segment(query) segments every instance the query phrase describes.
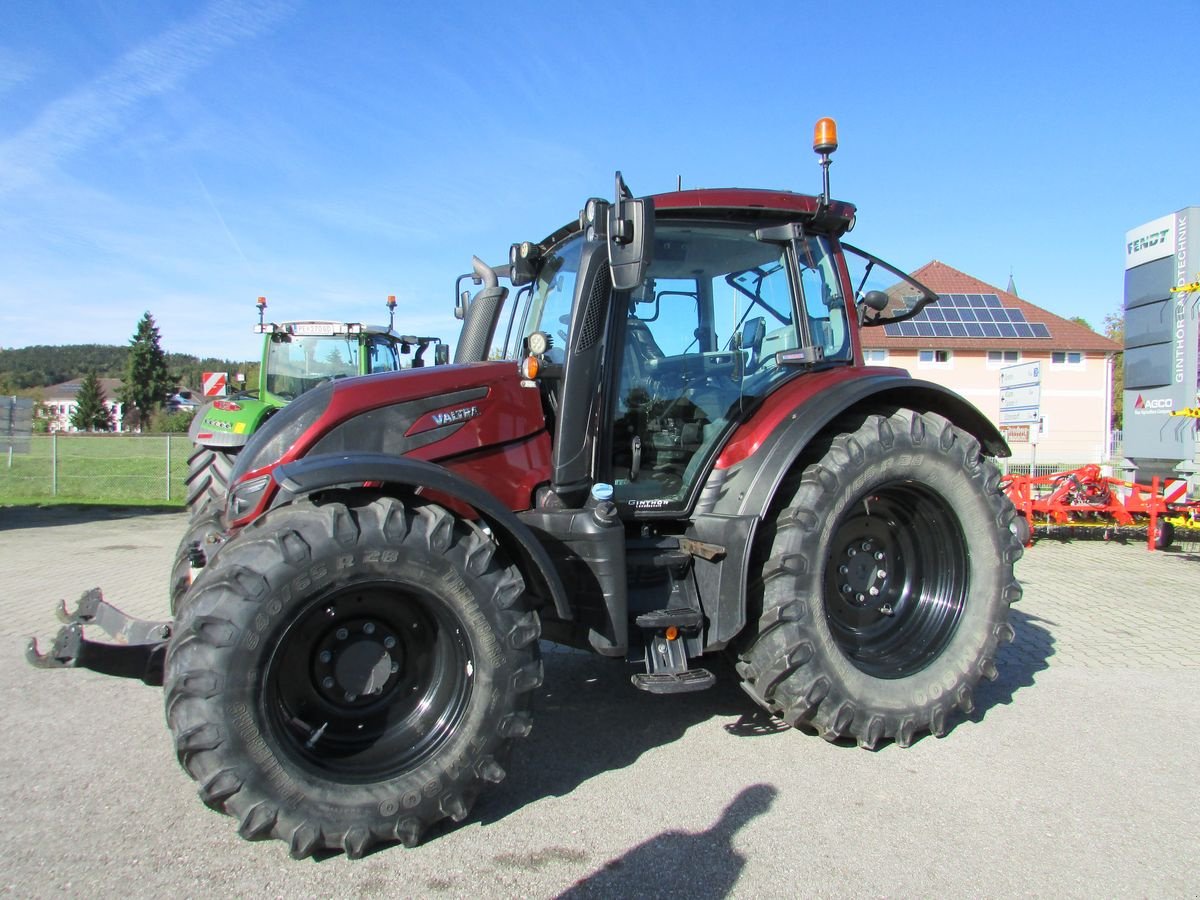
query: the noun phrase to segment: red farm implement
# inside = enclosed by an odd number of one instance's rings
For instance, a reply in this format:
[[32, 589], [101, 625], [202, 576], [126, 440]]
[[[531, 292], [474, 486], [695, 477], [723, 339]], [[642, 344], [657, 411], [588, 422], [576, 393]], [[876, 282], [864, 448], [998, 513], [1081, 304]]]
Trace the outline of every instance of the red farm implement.
[[1002, 487], [1028, 525], [1030, 542], [1034, 534], [1068, 534], [1077, 529], [1102, 529], [1105, 538], [1133, 533], [1146, 534], [1148, 549], [1163, 549], [1172, 543], [1177, 529], [1200, 531], [1200, 501], [1186, 501], [1186, 484], [1172, 481], [1166, 489], [1156, 476], [1148, 486], [1104, 475], [1099, 465], [1086, 465], [1077, 469], [1038, 476], [1011, 474], [1003, 478]]

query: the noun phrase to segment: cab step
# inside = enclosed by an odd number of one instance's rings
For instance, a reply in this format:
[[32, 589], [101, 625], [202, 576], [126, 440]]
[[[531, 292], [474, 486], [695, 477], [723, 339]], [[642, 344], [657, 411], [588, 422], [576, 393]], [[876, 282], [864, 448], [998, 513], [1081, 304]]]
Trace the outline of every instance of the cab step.
[[656, 610], [642, 614], [636, 617], [635, 622], [638, 627], [647, 630], [663, 630], [669, 627], [673, 626], [682, 630], [690, 630], [699, 629], [703, 624], [704, 618], [702, 613], [698, 610], [690, 608], [676, 608]]
[[655, 694], [668, 694], [700, 691], [712, 687], [716, 680], [715, 676], [711, 671], [704, 669], [690, 669], [680, 673], [640, 673], [632, 676], [632, 683], [638, 689]]

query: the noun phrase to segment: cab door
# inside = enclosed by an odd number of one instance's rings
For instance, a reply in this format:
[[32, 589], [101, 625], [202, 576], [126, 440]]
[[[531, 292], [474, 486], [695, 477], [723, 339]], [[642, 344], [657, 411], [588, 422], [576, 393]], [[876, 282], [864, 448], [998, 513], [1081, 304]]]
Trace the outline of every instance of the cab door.
[[807, 237], [781, 242], [763, 238], [753, 224], [712, 221], [659, 222], [653, 259], [642, 284], [627, 294], [616, 294], [611, 409], [612, 425], [607, 460], [615, 498], [625, 513], [636, 516], [677, 515], [689, 509], [725, 438], [759, 400], [804, 369], [791, 364], [789, 352], [807, 348], [806, 359], [822, 365], [848, 364], [853, 356], [836, 258], [824, 237]]

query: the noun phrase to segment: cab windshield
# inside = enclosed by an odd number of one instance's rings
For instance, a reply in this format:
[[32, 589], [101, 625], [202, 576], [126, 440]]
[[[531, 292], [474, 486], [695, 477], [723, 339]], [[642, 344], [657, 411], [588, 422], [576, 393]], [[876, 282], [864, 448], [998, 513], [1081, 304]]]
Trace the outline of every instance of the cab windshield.
[[323, 382], [334, 378], [359, 374], [359, 345], [356, 336], [331, 336], [291, 335], [284, 332], [276, 332], [272, 337], [267, 357], [266, 388], [268, 392], [286, 400], [292, 400]]

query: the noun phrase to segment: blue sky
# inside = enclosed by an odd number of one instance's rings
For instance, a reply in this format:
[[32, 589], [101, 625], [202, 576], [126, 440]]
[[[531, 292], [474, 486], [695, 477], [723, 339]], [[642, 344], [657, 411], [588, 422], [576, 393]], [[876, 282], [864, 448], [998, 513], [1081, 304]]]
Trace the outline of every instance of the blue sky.
[[327, 3], [269, 0], [151, 3], [116, 0], [6, 0], [0, 6], [0, 348], [43, 343], [126, 343], [143, 311], [153, 312], [166, 350], [235, 358], [256, 357], [254, 297], [267, 295], [272, 317], [385, 321], [384, 299], [397, 294], [401, 328], [454, 338], [453, 281], [475, 254], [499, 264], [512, 241], [541, 238], [575, 215], [588, 195], [608, 196], [618, 167], [637, 194], [687, 187], [747, 186], [819, 192], [820, 172], [810, 148], [816, 118], [835, 116], [842, 141], [832, 169], [832, 193], [860, 207], [853, 242], [909, 270], [935, 258], [1003, 288], [1011, 271], [1021, 296], [1063, 316], [1083, 315], [1095, 326], [1121, 305], [1124, 231], [1200, 200], [1200, 123], [1192, 49], [1200, 24], [1197, 1], [1124, 3], [605, 3], [601, 4]]

